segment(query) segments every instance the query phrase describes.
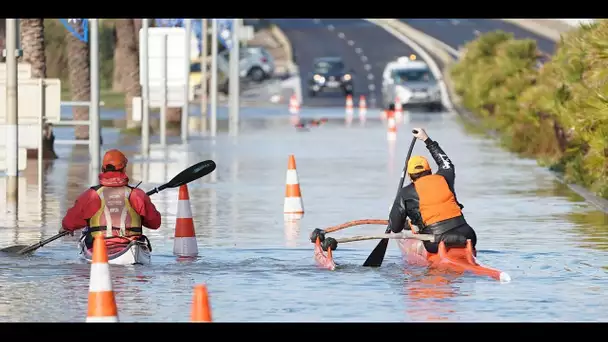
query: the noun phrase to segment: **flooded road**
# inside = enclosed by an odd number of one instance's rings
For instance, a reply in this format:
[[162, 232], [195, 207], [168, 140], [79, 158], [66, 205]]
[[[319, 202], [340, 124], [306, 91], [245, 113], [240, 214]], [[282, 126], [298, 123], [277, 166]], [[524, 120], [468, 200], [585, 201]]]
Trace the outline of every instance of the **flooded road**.
[[[186, 167], [201, 160], [212, 159], [218, 164], [215, 172], [189, 186], [200, 257], [196, 261], [178, 262], [172, 253], [178, 191], [169, 189], [152, 197], [164, 220], [160, 231], [146, 231], [153, 245], [152, 266], [111, 266], [120, 321], [188, 321], [194, 284], [207, 283], [215, 321], [420, 321], [437, 320], [460, 321], [607, 321], [608, 219], [559, 184], [548, 171], [498, 148], [493, 141], [467, 133], [450, 113], [409, 113], [399, 127], [397, 143], [387, 143], [385, 123], [377, 119], [379, 113], [369, 110], [367, 122], [345, 124], [343, 108], [302, 109], [309, 118], [329, 117], [327, 124], [307, 130], [295, 130], [284, 109], [259, 110], [244, 118], [237, 138], [222, 133], [214, 139], [192, 136], [190, 146], [170, 145], [165, 152], [155, 147], [147, 163], [131, 152], [129, 173], [133, 183], [147, 190], [166, 181]], [[364, 218], [384, 219], [393, 200], [409, 142], [411, 127], [424, 126], [432, 139], [439, 141], [456, 165], [458, 194], [468, 221], [478, 231], [478, 261], [510, 273], [513, 282], [506, 284], [475, 276], [454, 276], [403, 265], [396, 244], [391, 241], [383, 267], [374, 269], [360, 267], [378, 241], [366, 241], [340, 245], [334, 254], [339, 267], [334, 272], [317, 269], [313, 261], [313, 247], [307, 238], [312, 229]], [[84, 321], [86, 316], [89, 266], [77, 260], [76, 236], [54, 241], [27, 258], [0, 254], [0, 321]], [[0, 220], [0, 246], [31, 244], [56, 233], [63, 215], [79, 193], [89, 186], [87, 152], [61, 146], [60, 158], [47, 167], [41, 199], [36, 184], [35, 162], [22, 179], [19, 215], [6, 214]], [[282, 214], [288, 154], [295, 155], [306, 215], [298, 222], [285, 222]], [[138, 151], [136, 137], [120, 137], [117, 131], [104, 130], [104, 140], [130, 151]], [[383, 233], [384, 226], [362, 226], [339, 232], [336, 237]], [[417, 143], [414, 153], [429, 156], [423, 144]], [[0, 180], [0, 191], [4, 194], [4, 180]]]

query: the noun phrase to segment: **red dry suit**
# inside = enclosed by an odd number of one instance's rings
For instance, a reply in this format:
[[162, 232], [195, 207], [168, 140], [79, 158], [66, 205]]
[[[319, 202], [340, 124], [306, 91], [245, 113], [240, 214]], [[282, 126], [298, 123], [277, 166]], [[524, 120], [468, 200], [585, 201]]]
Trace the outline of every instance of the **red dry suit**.
[[128, 186], [129, 177], [124, 173], [119, 171], [107, 171], [99, 174], [99, 185], [90, 188], [81, 194], [76, 201], [73, 207], [68, 210], [62, 221], [62, 226], [65, 230], [72, 231], [88, 227], [89, 232], [94, 233], [98, 231], [104, 231], [108, 228], [112, 230], [112, 235], [119, 236], [142, 235], [142, 226], [151, 229], [158, 229], [161, 224], [161, 215], [157, 210], [148, 195], [142, 190]]

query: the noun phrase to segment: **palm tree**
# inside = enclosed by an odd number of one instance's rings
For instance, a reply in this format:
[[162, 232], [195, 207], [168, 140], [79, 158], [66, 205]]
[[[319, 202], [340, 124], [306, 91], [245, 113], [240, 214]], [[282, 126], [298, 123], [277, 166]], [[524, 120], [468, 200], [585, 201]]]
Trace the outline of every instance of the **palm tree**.
[[[73, 101], [90, 101], [90, 67], [89, 48], [88, 44], [74, 37], [72, 33], [68, 31], [66, 35], [68, 50], [68, 62], [70, 89]], [[73, 107], [73, 120], [89, 120], [89, 110], [88, 106], [77, 106]], [[89, 126], [75, 126], [75, 133], [76, 139], [89, 139]], [[75, 31], [82, 35], [84, 29], [77, 23], [71, 23]]]
[[[44, 19], [40, 18], [33, 19], [20, 19], [21, 43], [23, 54], [22, 62], [29, 63], [32, 67], [32, 76], [35, 78], [46, 78], [46, 57], [45, 48], [46, 48], [44, 32], [45, 28], [44, 23]], [[43, 159], [56, 159], [57, 156], [54, 150], [54, 136], [51, 125], [47, 124], [44, 128], [43, 145]], [[28, 150], [28, 157], [31, 155]]]
[[20, 19], [21, 43], [23, 54], [23, 62], [29, 63], [32, 67], [32, 73], [34, 78], [46, 78], [46, 57], [45, 50], [44, 27], [44, 19]]
[[137, 43], [134, 19], [117, 19], [115, 22], [116, 31], [115, 60], [115, 72], [118, 71], [121, 75], [120, 80], [122, 90], [125, 91], [125, 103], [127, 127], [132, 127], [132, 101], [133, 97], [141, 96], [141, 87], [139, 83], [139, 48]]

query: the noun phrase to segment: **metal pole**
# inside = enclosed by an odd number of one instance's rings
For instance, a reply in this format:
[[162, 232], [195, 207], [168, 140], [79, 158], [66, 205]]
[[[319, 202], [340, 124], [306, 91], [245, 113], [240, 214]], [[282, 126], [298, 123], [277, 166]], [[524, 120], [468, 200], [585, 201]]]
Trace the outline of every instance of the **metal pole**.
[[212, 31], [211, 52], [212, 56], [211, 65], [210, 100], [211, 109], [210, 128], [210, 136], [216, 136], [217, 130], [217, 91], [218, 77], [217, 73], [218, 43], [218, 34], [217, 19], [212, 19]]
[[201, 36], [201, 90], [201, 132], [204, 134], [207, 130], [207, 62], [208, 48], [207, 50], [208, 42], [208, 24], [207, 19], [202, 19]]
[[99, 61], [99, 42], [98, 19], [89, 19], [90, 39], [90, 101], [89, 116], [90, 120], [89, 131], [90, 138], [89, 143], [91, 162], [91, 166], [94, 171], [93, 174], [97, 174], [100, 169], [100, 155], [101, 151], [100, 132], [99, 104], [100, 100], [100, 95], [99, 72], [100, 68]]
[[239, 62], [240, 58], [239, 47], [239, 19], [233, 19], [232, 46], [230, 53], [229, 78], [229, 104], [230, 102], [229, 109], [230, 113], [229, 118], [229, 131], [231, 135], [236, 135], [238, 131], [239, 109], [239, 87], [240, 83], [239, 70]]
[[141, 73], [142, 77], [142, 138], [141, 143], [142, 155], [144, 158], [148, 158], [150, 149], [149, 138], [150, 129], [149, 118], [149, 72], [148, 68], [149, 56], [149, 38], [148, 34], [149, 22], [147, 18], [142, 19], [142, 37], [140, 43], [140, 49], [142, 49]]
[[183, 143], [186, 143], [188, 138], [188, 130], [189, 108], [189, 100], [190, 86], [189, 82], [191, 61], [190, 54], [191, 36], [192, 26], [191, 19], [184, 19], [185, 37], [185, 80], [184, 85], [185, 89], [184, 96], [184, 103], [182, 109], [181, 132], [181, 138]]
[[6, 116], [5, 136], [6, 142], [6, 175], [8, 176], [6, 194], [7, 198], [7, 202], [18, 203], [18, 176], [19, 172], [18, 167], [19, 157], [18, 153], [19, 149], [18, 138], [18, 101], [17, 44], [17, 36], [19, 33], [17, 27], [16, 19], [6, 19]]
[[163, 35], [161, 41], [161, 97], [160, 120], [160, 145], [164, 148], [166, 145], [166, 140], [167, 108], [167, 39], [168, 39], [167, 35]]

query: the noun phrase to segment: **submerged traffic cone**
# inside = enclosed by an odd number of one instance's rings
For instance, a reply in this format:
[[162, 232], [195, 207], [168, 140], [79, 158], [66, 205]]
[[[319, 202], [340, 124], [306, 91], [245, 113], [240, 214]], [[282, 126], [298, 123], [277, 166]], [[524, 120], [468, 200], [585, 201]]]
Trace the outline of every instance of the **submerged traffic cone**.
[[366, 99], [364, 95], [361, 95], [359, 101], [359, 117], [361, 121], [364, 121], [365, 119], [367, 108]]
[[284, 203], [284, 214], [288, 214], [293, 216], [293, 218], [297, 218], [302, 216], [304, 212], [298, 176], [296, 168], [296, 164], [294, 155], [289, 155], [288, 168], [286, 175], [286, 189]]
[[299, 114], [300, 107], [299, 103], [295, 94], [291, 94], [293, 95], [290, 98], [289, 105], [289, 109], [290, 113], [295, 115], [298, 114]]
[[208, 293], [206, 285], [203, 284], [195, 286], [192, 306], [191, 315], [191, 322], [212, 322], [211, 308], [210, 306]]
[[188, 189], [187, 185], [181, 185], [179, 189], [178, 200], [178, 206], [173, 251], [174, 255], [185, 257], [193, 257], [198, 255], [198, 249], [191, 208]]
[[389, 115], [387, 119], [387, 125], [388, 129], [387, 132], [387, 140], [392, 141], [396, 140], [397, 134], [397, 127], [394, 115]]
[[346, 99], [346, 103], [345, 108], [347, 114], [353, 114], [353, 109], [354, 105], [352, 95], [347, 95]]
[[118, 322], [118, 317], [117, 310], [108, 261], [107, 248], [106, 249], [105, 239], [101, 234], [94, 238], [93, 253], [90, 274], [88, 302], [88, 310], [86, 322]]
[[400, 120], [402, 116], [403, 112], [403, 108], [401, 100], [397, 95], [395, 99], [394, 110], [394, 115], [397, 120]]

